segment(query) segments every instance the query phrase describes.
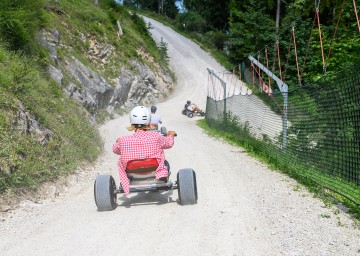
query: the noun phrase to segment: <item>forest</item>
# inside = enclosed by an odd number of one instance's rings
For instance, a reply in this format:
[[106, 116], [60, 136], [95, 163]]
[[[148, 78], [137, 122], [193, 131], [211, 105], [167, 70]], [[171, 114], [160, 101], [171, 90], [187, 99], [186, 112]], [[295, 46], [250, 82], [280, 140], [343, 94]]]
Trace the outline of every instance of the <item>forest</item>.
[[[233, 74], [237, 75], [253, 89], [253, 93], [285, 119], [285, 115], [290, 124], [274, 143], [266, 135], [261, 139], [254, 139], [247, 126], [243, 124], [234, 111], [225, 114], [217, 121], [207, 120], [208, 125], [226, 133], [225, 137], [238, 142], [250, 151], [257, 153], [293, 177], [309, 186], [317, 185], [341, 195], [355, 203], [358, 213], [359, 196], [359, 129], [359, 76], [357, 71], [360, 63], [360, 26], [358, 17], [359, 7], [355, 0], [328, 0], [324, 1], [310, 0], [264, 1], [246, 0], [242, 1], [230, 0], [223, 1], [207, 0], [185, 0], [181, 1], [167, 0], [142, 1], [126, 0], [124, 4], [136, 10], [159, 14], [178, 31], [188, 36], [205, 48]], [[290, 91], [285, 93], [289, 98], [285, 106], [284, 92], [278, 93], [276, 84], [249, 60], [250, 55], [287, 84]], [[268, 128], [276, 125], [275, 120], [262, 120]], [[266, 92], [265, 88], [271, 88], [271, 93]]]
[[327, 0], [323, 1], [309, 0], [264, 0], [260, 1], [252, 0], [237, 1], [233, 0], [218, 1], [214, 0], [124, 0], [123, 4], [128, 7], [144, 11], [150, 11], [164, 16], [181, 31], [188, 33], [193, 37], [208, 47], [216, 50], [227, 62], [227, 68], [231, 69], [248, 59], [248, 55], [253, 55], [263, 63], [267, 61], [274, 72], [277, 59], [281, 59], [282, 70], [286, 70], [287, 83], [294, 86], [298, 85], [298, 73], [301, 73], [302, 84], [311, 83], [326, 73], [333, 73], [344, 69], [350, 64], [360, 60], [360, 27], [358, 17], [359, 8], [355, 0]]

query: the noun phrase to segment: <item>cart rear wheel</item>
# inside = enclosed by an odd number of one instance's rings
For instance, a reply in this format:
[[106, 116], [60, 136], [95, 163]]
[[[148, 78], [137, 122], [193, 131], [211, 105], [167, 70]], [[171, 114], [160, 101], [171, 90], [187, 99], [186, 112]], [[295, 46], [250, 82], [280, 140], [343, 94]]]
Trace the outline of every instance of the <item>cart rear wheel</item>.
[[177, 175], [178, 189], [178, 194], [180, 202], [180, 204], [185, 205], [196, 204], [197, 202], [198, 197], [197, 190], [196, 177], [195, 173], [193, 169], [188, 168], [186, 169], [180, 169]]
[[96, 178], [94, 185], [94, 194], [95, 202], [97, 206], [99, 211], [105, 211], [114, 210], [117, 206], [116, 199], [117, 201], [117, 195], [115, 191], [116, 189], [116, 185], [114, 179], [111, 175], [98, 175]]

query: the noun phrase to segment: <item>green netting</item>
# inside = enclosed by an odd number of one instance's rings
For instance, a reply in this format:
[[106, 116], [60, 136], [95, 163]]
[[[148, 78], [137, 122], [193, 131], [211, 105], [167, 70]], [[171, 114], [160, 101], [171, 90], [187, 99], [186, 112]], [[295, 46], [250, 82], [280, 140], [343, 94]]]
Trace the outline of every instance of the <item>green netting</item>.
[[[278, 90], [275, 83], [269, 86], [268, 82], [254, 75], [251, 69], [245, 69], [242, 78], [245, 83], [231, 82], [236, 80], [234, 74], [219, 75], [226, 83], [226, 95], [224, 99], [224, 90], [215, 79], [209, 79], [209, 93], [206, 110], [206, 119], [210, 125], [221, 125], [231, 127], [233, 134], [242, 140], [286, 167], [294, 174], [303, 178], [309, 179], [360, 204], [360, 67], [360, 63], [357, 63], [342, 72], [327, 76], [308, 86], [301, 86], [293, 90], [289, 89], [288, 98], [286, 130], [287, 134], [284, 141], [283, 135], [284, 123], [283, 95]], [[231, 87], [239, 87], [231, 92]], [[238, 128], [234, 132], [234, 122]], [[251, 88], [250, 94], [246, 87]]]

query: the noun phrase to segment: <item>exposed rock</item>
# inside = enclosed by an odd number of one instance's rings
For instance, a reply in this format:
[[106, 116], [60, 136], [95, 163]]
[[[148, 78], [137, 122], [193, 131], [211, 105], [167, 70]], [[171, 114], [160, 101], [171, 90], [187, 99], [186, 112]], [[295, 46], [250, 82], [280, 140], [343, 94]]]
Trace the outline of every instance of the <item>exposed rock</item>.
[[52, 59], [57, 66], [58, 62], [58, 56], [56, 48], [56, 45], [60, 43], [60, 35], [56, 28], [53, 28], [50, 32], [45, 30], [42, 30], [40, 34], [39, 41], [41, 45], [45, 47], [49, 50], [49, 54]]
[[78, 88], [75, 84], [71, 83], [69, 83], [69, 84], [64, 90], [68, 97], [73, 98], [76, 100], [88, 109], [95, 109], [97, 104], [95, 100], [90, 93], [85, 90], [82, 88]]
[[112, 98], [110, 102], [112, 106], [117, 107], [124, 105], [128, 99], [129, 93], [131, 87], [133, 82], [135, 81], [135, 77], [128, 71], [124, 70], [122, 74], [123, 75], [118, 78], [118, 82], [114, 91]]
[[[152, 67], [137, 61], [130, 62], [134, 69], [120, 68], [118, 78], [105, 78], [99, 74], [96, 70], [87, 66], [78, 59], [74, 57], [59, 59], [57, 52], [56, 47], [61, 45], [65, 49], [71, 49], [71, 46], [64, 45], [64, 42], [60, 42], [60, 33], [54, 28], [49, 31], [43, 30], [40, 36], [40, 43], [49, 50], [49, 54], [55, 65], [49, 65], [48, 70], [51, 78], [62, 87], [66, 95], [74, 99], [87, 109], [92, 116], [91, 121], [94, 121], [99, 109], [106, 109], [110, 114], [118, 108], [123, 108], [127, 109], [139, 104], [148, 105], [163, 100], [169, 93], [172, 88], [173, 83], [168, 71], [163, 71], [155, 61], [153, 57], [143, 48], [138, 49], [139, 56], [147, 63], [150, 63]], [[106, 65], [112, 61], [116, 60], [115, 47], [106, 41], [99, 43], [95, 36], [89, 34], [85, 35], [79, 31], [80, 38], [84, 43], [88, 41], [89, 48], [87, 51], [87, 57], [97, 70], [104, 70]], [[65, 76], [74, 79], [68, 83], [63, 85], [63, 78]], [[70, 34], [69, 37], [75, 37]]]
[[[77, 59], [73, 56], [72, 60], [65, 59], [65, 67], [69, 73], [83, 88], [72, 89], [73, 91], [76, 90], [80, 93], [82, 93], [86, 96], [82, 97], [78, 97], [78, 99], [92, 99], [79, 102], [86, 102], [87, 105], [85, 105], [90, 112], [95, 113], [97, 109], [104, 108], [108, 106], [113, 93], [113, 90], [106, 80], [97, 73], [92, 70], [84, 65]], [[89, 106], [88, 103], [92, 103]]]
[[52, 80], [53, 79], [57, 84], [61, 85], [61, 84], [63, 77], [62, 71], [56, 68], [52, 65], [49, 65], [48, 70], [49, 73]]
[[89, 44], [88, 57], [92, 63], [96, 64], [100, 63], [104, 64], [108, 63], [108, 59], [111, 55], [115, 48], [112, 44], [105, 43], [101, 45], [94, 36], [91, 36], [89, 40]]
[[7, 212], [12, 210], [13, 209], [10, 205], [4, 204], [6, 205], [0, 205], [0, 212]]
[[35, 140], [39, 142], [42, 145], [46, 145], [53, 137], [53, 133], [48, 129], [42, 126], [41, 125], [26, 109], [24, 105], [19, 101], [18, 103], [19, 109], [12, 123], [13, 127], [13, 129], [19, 132], [19, 133], [28, 134]]
[[53, 28], [50, 32], [51, 36], [52, 34], [52, 39], [55, 44], [59, 44], [60, 42], [60, 34], [56, 28]]

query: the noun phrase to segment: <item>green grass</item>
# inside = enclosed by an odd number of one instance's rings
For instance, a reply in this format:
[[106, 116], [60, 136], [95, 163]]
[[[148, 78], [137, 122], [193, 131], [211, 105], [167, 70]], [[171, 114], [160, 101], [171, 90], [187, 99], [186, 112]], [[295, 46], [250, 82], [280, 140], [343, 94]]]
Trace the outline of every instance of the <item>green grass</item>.
[[[110, 79], [118, 77], [122, 67], [131, 69], [133, 60], [143, 61], [151, 67], [155, 64], [146, 60], [141, 60], [138, 55], [137, 50], [141, 48], [146, 49], [155, 60], [162, 68], [167, 69], [168, 67], [167, 63], [160, 53], [159, 48], [147, 30], [145, 22], [135, 13], [130, 14], [127, 9], [120, 6], [115, 10], [111, 9], [105, 10], [93, 4], [92, 0], [80, 0], [76, 1], [60, 1], [59, 8], [65, 12], [62, 16], [52, 12], [47, 12], [47, 18], [49, 21], [49, 27], [56, 27], [60, 34], [62, 40], [74, 48], [61, 49], [62, 55], [67, 56], [74, 55], [89, 66], [98, 71], [103, 76]], [[89, 39], [94, 37], [101, 46], [111, 43], [114, 48], [107, 64], [99, 64], [89, 63], [85, 54], [89, 49]], [[117, 34], [118, 29], [116, 21], [119, 20], [124, 34], [119, 38]], [[52, 5], [54, 1], [48, 0], [48, 4]]]
[[[65, 175], [74, 171], [75, 167], [85, 161], [93, 161], [102, 150], [102, 141], [95, 127], [91, 126], [87, 118], [86, 112], [75, 102], [64, 96], [59, 86], [54, 82], [50, 82], [46, 74], [42, 72], [35, 60], [18, 53], [9, 52], [0, 46], [1, 63], [0, 68], [0, 131], [1, 135], [0, 162], [0, 192], [12, 188], [25, 187], [34, 188], [43, 181], [51, 180], [61, 175]], [[16, 130], [13, 123], [19, 112], [19, 101], [23, 104], [32, 117], [36, 119], [43, 127], [53, 132], [53, 138], [47, 145], [42, 145], [28, 134]]]
[[[36, 45], [36, 50], [23, 53], [12, 51], [13, 47], [10, 40], [3, 44], [0, 32], [0, 186], [0, 193], [10, 189], [29, 188], [35, 188], [44, 181], [53, 180], [60, 176], [68, 175], [83, 163], [94, 161], [102, 150], [103, 144], [96, 128], [89, 121], [89, 113], [76, 102], [64, 95], [62, 88], [71, 82], [77, 84], [70, 75], [63, 70], [64, 77], [60, 86], [50, 79], [46, 71], [47, 64], [53, 63], [48, 56], [47, 50], [37, 43], [37, 39], [27, 36], [24, 45], [26, 51], [29, 45]], [[137, 50], [142, 48], [149, 53], [162, 68], [167, 69], [167, 63], [158, 47], [146, 29], [146, 24], [138, 15], [129, 13], [124, 7], [118, 6], [114, 9], [103, 9], [93, 4], [93, 0], [74, 0], [60, 1], [60, 5], [56, 5], [54, 0], [37, 0], [36, 5], [55, 7], [61, 10], [62, 14], [43, 8], [36, 8], [34, 3], [34, 12], [27, 16], [38, 23], [33, 26], [24, 26], [23, 35], [33, 35], [35, 30], [42, 28], [50, 32], [54, 27], [59, 32], [61, 44], [56, 46], [60, 63], [57, 68], [63, 68], [64, 59], [73, 56], [105, 78], [109, 83], [119, 76], [123, 68], [133, 70], [132, 61], [143, 62], [151, 66], [153, 63], [138, 56]], [[53, 137], [47, 145], [42, 145], [30, 135], [15, 130], [14, 121], [19, 114], [19, 101], [25, 106], [26, 110], [40, 125], [53, 133]], [[101, 46], [111, 45], [113, 50], [106, 63], [98, 63], [90, 61], [88, 54], [90, 43], [90, 38], [95, 38]], [[97, 121], [100, 123], [107, 119], [107, 112], [103, 110], [98, 110]], [[116, 20], [120, 21], [124, 34], [118, 38]], [[31, 29], [30, 33], [26, 32], [27, 27]], [[18, 16], [23, 13], [13, 12]], [[122, 109], [116, 111], [121, 114]]]
[[347, 206], [349, 210], [349, 213], [359, 220], [360, 220], [360, 205], [357, 204], [360, 202], [360, 189], [354, 184], [345, 181], [330, 175], [325, 174], [320, 172], [315, 169], [309, 169], [309, 167], [300, 163], [292, 163], [288, 161], [283, 161], [280, 159], [289, 159], [276, 152], [280, 151], [276, 147], [257, 140], [248, 135], [246, 131], [243, 127], [238, 127], [230, 121], [229, 125], [226, 127], [222, 126], [218, 123], [209, 122], [210, 124], [204, 119], [198, 121], [198, 125], [205, 130], [208, 135], [225, 141], [233, 145], [244, 148], [250, 156], [254, 157], [267, 164], [272, 170], [279, 171], [293, 178], [303, 185], [317, 197], [324, 201], [324, 203], [328, 205], [343, 204]]

